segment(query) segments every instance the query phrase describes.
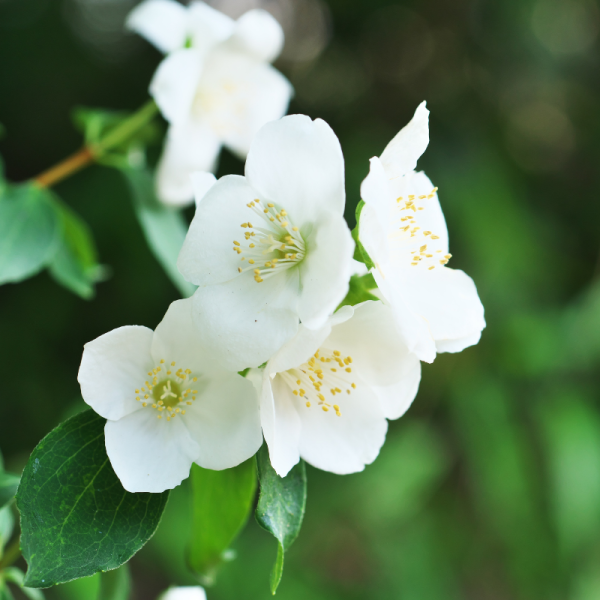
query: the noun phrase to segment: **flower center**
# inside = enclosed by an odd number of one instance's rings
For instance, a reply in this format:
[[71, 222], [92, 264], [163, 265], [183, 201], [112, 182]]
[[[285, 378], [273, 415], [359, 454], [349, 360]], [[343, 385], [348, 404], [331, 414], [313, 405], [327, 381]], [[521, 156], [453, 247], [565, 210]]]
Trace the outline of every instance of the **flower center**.
[[408, 195], [407, 198], [401, 197], [397, 198], [397, 204], [400, 214], [394, 222], [399, 220], [400, 226], [391, 236], [399, 247], [401, 246], [403, 255], [411, 266], [422, 266], [432, 271], [437, 265], [445, 266], [451, 258], [451, 254], [444, 254], [444, 249], [440, 240], [440, 236], [431, 231], [422, 229], [418, 224], [418, 211], [426, 210], [425, 201], [435, 197], [438, 188], [434, 188], [428, 195]]
[[307, 362], [294, 369], [278, 373], [292, 390], [293, 394], [305, 399], [306, 407], [310, 408], [313, 403], [321, 407], [324, 412], [328, 412], [332, 407], [337, 416], [341, 416], [341, 410], [339, 405], [336, 401], [336, 396], [342, 394], [344, 389], [349, 396], [352, 389], [356, 389], [356, 384], [351, 381], [352, 364], [352, 356], [343, 357], [339, 351], [320, 348]]
[[141, 402], [143, 407], [147, 407], [157, 410], [157, 419], [162, 419], [164, 412], [168, 422], [178, 414], [185, 415], [185, 407], [192, 405], [198, 391], [192, 388], [192, 384], [198, 382], [198, 377], [192, 376], [191, 370], [179, 368], [175, 371], [176, 364], [173, 360], [169, 366], [163, 358], [157, 367], [147, 373], [151, 380], [146, 380], [144, 386], [135, 390], [136, 401]]
[[306, 252], [304, 242], [298, 227], [292, 224], [286, 211], [282, 208], [279, 212], [273, 203], [265, 203], [256, 198], [246, 205], [258, 216], [260, 226], [255, 226], [250, 221], [240, 224], [245, 230], [243, 243], [233, 240], [233, 250], [237, 252], [243, 265], [237, 268], [240, 274], [251, 269], [254, 273], [254, 278], [257, 283], [263, 282], [266, 278], [295, 266], [303, 260]]

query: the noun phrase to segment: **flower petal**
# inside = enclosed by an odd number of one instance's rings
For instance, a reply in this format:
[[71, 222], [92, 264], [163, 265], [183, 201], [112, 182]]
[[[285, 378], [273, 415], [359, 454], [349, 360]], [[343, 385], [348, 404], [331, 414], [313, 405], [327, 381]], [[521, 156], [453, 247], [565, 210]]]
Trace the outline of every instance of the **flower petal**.
[[292, 394], [289, 387], [277, 376], [272, 381], [265, 371], [260, 406], [261, 420], [264, 437], [269, 449], [270, 461], [275, 471], [283, 478], [294, 465], [298, 463], [300, 456], [299, 452], [301, 428], [300, 420], [295, 408]]
[[228, 39], [232, 34], [235, 28], [235, 21], [223, 13], [200, 1], [195, 0], [189, 5], [187, 19], [188, 34], [192, 37], [192, 47], [197, 48], [203, 51], [207, 51], [220, 42]]
[[411, 364], [418, 361], [410, 352], [395, 322], [392, 309], [379, 301], [366, 301], [354, 307], [354, 316], [343, 323], [335, 325], [326, 343], [331, 350], [338, 350], [344, 355], [350, 355], [353, 360], [352, 366], [369, 385], [387, 386], [398, 381], [406, 370], [404, 364], [407, 360]]
[[428, 324], [433, 338], [436, 342], [443, 342], [463, 340], [461, 344], [451, 345], [452, 351], [457, 352], [479, 340], [478, 336], [485, 326], [484, 311], [473, 280], [462, 271], [443, 267], [430, 272], [418, 269], [410, 270], [402, 270], [402, 284], [405, 290], [405, 298], [412, 311], [421, 314]]
[[408, 354], [398, 365], [397, 375], [399, 378], [396, 382], [386, 386], [372, 386], [373, 391], [379, 400], [384, 414], [387, 419], [398, 419], [407, 411], [417, 394], [421, 376], [421, 365], [419, 359], [413, 354]]
[[305, 242], [307, 246], [306, 256], [300, 265], [301, 293], [298, 308], [300, 319], [305, 326], [315, 329], [322, 326], [330, 315], [345, 297], [348, 291], [352, 267], [352, 259], [355, 245], [350, 231], [342, 215], [327, 211], [323, 211]]
[[204, 57], [203, 53], [196, 49], [190, 48], [185, 48], [176, 51], [167, 56], [160, 64], [152, 79], [149, 90], [160, 109], [165, 119], [172, 124], [184, 123], [188, 121], [200, 79], [202, 74]]
[[157, 48], [164, 53], [168, 53], [184, 47], [186, 39], [186, 27], [187, 11], [181, 4], [173, 0], [146, 0], [132, 10], [126, 20], [126, 27], [144, 37]]
[[301, 224], [314, 221], [325, 209], [343, 215], [345, 198], [343, 157], [339, 141], [329, 125], [320, 119], [313, 121], [305, 115], [291, 115], [266, 125], [258, 132], [251, 145], [246, 164], [246, 175], [251, 185], [257, 189], [264, 198], [276, 203], [287, 210]]
[[151, 409], [143, 409], [116, 421], [109, 420], [105, 427], [106, 450], [112, 466], [125, 489], [130, 492], [146, 492], [159, 493], [175, 487], [188, 477], [191, 465], [199, 453], [198, 445], [191, 437], [182, 419], [173, 419], [168, 423], [165, 418], [158, 419], [156, 411]]
[[436, 354], [436, 349], [434, 341], [426, 320], [419, 313], [414, 311], [405, 296], [407, 288], [399, 277], [390, 275], [385, 277], [378, 269], [374, 269], [372, 272], [379, 289], [378, 290], [385, 303], [389, 305], [393, 312], [397, 327], [410, 352], [414, 353], [419, 359], [430, 363], [434, 361]]
[[306, 407], [304, 401], [293, 396], [301, 422], [300, 456], [315, 467], [338, 474], [346, 474], [361, 471], [366, 464], [370, 464], [377, 456], [384, 442], [387, 429], [387, 422], [376, 396], [369, 386], [357, 377], [355, 380], [358, 387], [349, 395], [340, 396], [339, 403], [341, 414], [338, 418], [332, 409], [325, 413], [320, 406]]
[[254, 280], [251, 272], [247, 272], [228, 282], [199, 288], [194, 295], [194, 322], [208, 344], [212, 344], [215, 359], [221, 362], [224, 368], [238, 371], [248, 367], [257, 367], [270, 358], [272, 354], [296, 333], [298, 326], [297, 308], [298, 282], [298, 274], [296, 269], [292, 269], [266, 279], [260, 284]]
[[415, 169], [417, 161], [427, 148], [429, 141], [428, 119], [429, 114], [424, 101], [417, 108], [412, 120], [388, 143], [380, 158], [387, 174], [390, 179], [402, 176]]
[[169, 589], [163, 594], [159, 598], [158, 600], [206, 600], [206, 594], [203, 588], [198, 586], [185, 586], [181, 587], [173, 587]]
[[451, 353], [459, 352], [466, 348], [477, 344], [481, 337], [482, 332], [480, 331], [470, 335], [452, 340], [436, 340], [436, 348], [438, 353], [446, 352]]
[[249, 54], [260, 61], [271, 62], [278, 57], [284, 45], [284, 32], [278, 21], [269, 13], [262, 9], [252, 9], [242, 15], [236, 22], [234, 32], [227, 45], [231, 48]]
[[119, 419], [139, 409], [140, 405], [136, 401], [135, 389], [144, 385], [146, 373], [154, 367], [150, 351], [153, 333], [149, 328], [137, 326], [126, 326], [114, 330], [99, 337], [85, 345], [78, 377], [83, 398], [98, 414], [105, 418], [114, 420]]
[[212, 353], [212, 348], [205, 341], [202, 335], [196, 330], [192, 316], [193, 302], [192, 298], [176, 301], [171, 304], [161, 322], [156, 328], [152, 341], [151, 352], [155, 365], [162, 359], [168, 362], [174, 361], [184, 369], [188, 368], [196, 374], [201, 373], [207, 373], [217, 368]]
[[199, 453], [194, 462], [205, 468], [219, 470], [235, 466], [253, 456], [262, 445], [262, 437], [258, 398], [254, 385], [249, 381], [236, 373], [221, 373], [200, 378], [199, 394], [193, 404], [186, 411], [182, 418], [191, 436], [199, 445]]
[[189, 118], [185, 123], [170, 127], [166, 138], [164, 151], [157, 169], [157, 189], [159, 198], [166, 204], [178, 207], [185, 206], [192, 202], [195, 192], [192, 174], [198, 171], [209, 171], [214, 169], [221, 146], [221, 143], [212, 130], [205, 122]]
[[241, 225], [257, 215], [246, 205], [257, 197], [257, 193], [242, 176], [230, 175], [221, 178], [208, 192], [197, 207], [196, 212], [185, 239], [177, 264], [180, 271], [187, 280], [201, 286], [210, 285], [229, 281], [238, 277], [238, 267], [243, 266], [237, 253], [233, 251], [234, 242], [244, 237]]

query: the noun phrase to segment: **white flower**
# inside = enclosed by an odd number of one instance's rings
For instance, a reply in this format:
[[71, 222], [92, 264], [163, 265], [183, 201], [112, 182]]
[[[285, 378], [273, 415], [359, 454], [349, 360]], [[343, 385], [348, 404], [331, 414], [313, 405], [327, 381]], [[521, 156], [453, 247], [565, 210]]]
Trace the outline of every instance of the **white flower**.
[[317, 331], [301, 326], [296, 336], [280, 349], [268, 362], [263, 371], [251, 371], [249, 376], [261, 390], [261, 420], [265, 439], [268, 445], [271, 463], [280, 476], [285, 476], [301, 457], [317, 468], [340, 474], [360, 471], [375, 459], [385, 439], [388, 419], [397, 419], [405, 413], [416, 394], [420, 379], [420, 362], [416, 356], [409, 353], [395, 324], [390, 308], [380, 302], [368, 301], [354, 307], [344, 306]]
[[169, 589], [159, 597], [159, 600], [206, 600], [206, 594], [203, 588], [198, 586], [187, 586], [185, 587], [173, 587]]
[[[178, 260], [179, 269], [186, 279], [199, 286], [194, 296], [194, 321], [213, 348], [216, 359], [235, 370], [259, 366], [296, 333], [300, 319], [309, 328], [320, 328], [346, 295], [351, 271], [354, 243], [343, 216], [345, 199], [343, 155], [337, 138], [326, 122], [299, 115], [293, 115], [263, 126], [252, 143], [246, 164], [246, 176], [224, 176], [202, 198], [198, 197], [196, 211]], [[199, 182], [200, 194], [206, 191], [206, 179]]]
[[262, 125], [285, 114], [293, 90], [287, 79], [269, 64], [278, 56], [283, 45], [283, 32], [277, 21], [266, 11], [259, 9], [250, 10], [235, 21], [200, 1], [193, 2], [186, 8], [174, 0], [147, 0], [132, 11], [127, 22], [129, 28], [139, 33], [168, 55], [159, 66], [150, 86], [150, 92], [170, 126], [163, 155], [158, 168], [157, 183], [159, 197], [166, 203], [182, 206], [191, 202], [194, 194], [188, 177], [196, 170], [210, 171], [214, 168], [222, 144], [243, 158], [247, 154], [251, 140]]
[[120, 327], [86, 344], [78, 377], [84, 400], [99, 414], [108, 420], [105, 427], [106, 450], [114, 470], [126, 490], [133, 492], [160, 492], [175, 487], [188, 475], [193, 462], [210, 469], [219, 470], [237, 465], [255, 454], [262, 442], [256, 392], [252, 384], [238, 374], [224, 371], [210, 358], [210, 348], [204, 344], [192, 324], [190, 299], [174, 302], [155, 331], [139, 326]]
[[414, 171], [418, 159], [424, 152], [429, 142], [428, 121], [429, 112], [422, 102], [409, 124], [400, 131], [388, 145], [380, 157], [371, 158], [370, 172], [361, 187], [361, 195], [365, 203], [360, 216], [359, 239], [375, 265], [373, 275], [383, 297], [392, 306], [398, 325], [411, 350], [423, 360], [433, 362], [436, 352], [457, 352], [478, 342], [485, 324], [483, 307], [472, 279], [463, 272], [446, 266], [450, 258], [447, 228], [435, 188], [424, 173]]

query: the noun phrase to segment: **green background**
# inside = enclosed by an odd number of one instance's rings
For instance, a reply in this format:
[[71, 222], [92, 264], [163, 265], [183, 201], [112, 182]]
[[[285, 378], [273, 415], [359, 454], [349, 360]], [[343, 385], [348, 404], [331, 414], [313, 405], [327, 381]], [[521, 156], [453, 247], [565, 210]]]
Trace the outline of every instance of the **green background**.
[[[339, 135], [346, 161], [349, 225], [370, 157], [378, 154], [426, 98], [431, 114], [431, 145], [419, 164], [437, 186], [449, 226], [453, 267], [464, 269], [476, 281], [489, 324], [479, 345], [456, 355], [440, 355], [433, 365], [424, 365], [421, 389], [409, 414], [392, 424], [379, 458], [362, 473], [341, 477], [308, 468], [309, 492], [304, 529], [287, 555], [280, 600], [310, 599], [495, 600], [595, 600], [600, 598], [600, 376], [600, 199], [600, 54], [598, 50], [599, 6], [592, 0], [430, 0], [395, 2], [380, 0], [273, 0], [263, 3], [289, 18], [289, 44], [278, 66], [297, 88], [290, 111], [324, 118]], [[147, 249], [122, 178], [115, 171], [95, 166], [56, 186], [56, 192], [89, 223], [111, 277], [98, 285], [96, 298], [87, 303], [55, 284], [45, 272], [24, 283], [0, 287], [0, 445], [9, 469], [20, 471], [37, 442], [68, 415], [82, 408], [76, 379], [83, 343], [126, 323], [155, 327], [178, 294]], [[81, 141], [69, 118], [75, 105], [133, 110], [147, 100], [147, 85], [161, 57], [148, 43], [122, 31], [123, 17], [134, 3], [124, 0], [0, 0], [0, 121], [7, 131], [0, 148], [10, 180], [25, 181], [77, 149]], [[191, 512], [188, 485], [175, 489], [156, 537], [130, 563], [136, 600], [153, 600], [169, 583], [192, 584], [184, 562]], [[223, 568], [208, 600], [256, 600], [269, 598], [269, 574], [276, 552], [275, 540], [252, 521], [234, 546], [238, 557]], [[94, 578], [48, 591], [49, 599], [93, 598]], [[242, 172], [243, 163], [224, 152], [220, 172]], [[257, 3], [231, 0], [226, 3], [233, 17]]]

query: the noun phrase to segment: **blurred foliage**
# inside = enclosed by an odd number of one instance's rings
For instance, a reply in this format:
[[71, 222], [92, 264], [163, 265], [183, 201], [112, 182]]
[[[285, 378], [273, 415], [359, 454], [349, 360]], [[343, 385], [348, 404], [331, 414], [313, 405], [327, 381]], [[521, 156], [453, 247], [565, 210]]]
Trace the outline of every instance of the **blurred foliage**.
[[[600, 597], [600, 283], [599, 279], [600, 151], [599, 7], [596, 0], [400, 0], [265, 0], [263, 5], [287, 19], [288, 45], [279, 66], [293, 82], [297, 92], [291, 110], [328, 120], [340, 138], [346, 159], [349, 225], [353, 228], [360, 183], [368, 172], [368, 159], [379, 153], [425, 98], [431, 111], [431, 144], [419, 165], [438, 187], [449, 225], [454, 268], [463, 268], [476, 282], [486, 310], [488, 326], [479, 345], [456, 355], [440, 355], [432, 366], [424, 365], [421, 389], [407, 416], [391, 424], [387, 442], [375, 463], [360, 474], [338, 477], [308, 468], [309, 495], [302, 533], [286, 555], [286, 574], [277, 592], [280, 599], [564, 600], [595, 600]], [[87, 303], [52, 283], [46, 271], [23, 283], [0, 287], [0, 330], [3, 391], [0, 406], [0, 444], [9, 470], [18, 473], [34, 446], [80, 402], [76, 377], [83, 343], [126, 323], [154, 327], [178, 293], [150, 253], [131, 204], [127, 185], [117, 172], [97, 165], [57, 185], [57, 194], [92, 227], [100, 262], [112, 267], [113, 278], [98, 285], [95, 300]], [[6, 131], [0, 146], [8, 180], [24, 181], [76, 150], [81, 139], [69, 120], [74, 106], [101, 106], [111, 110], [134, 110], [147, 100], [147, 86], [161, 56], [146, 43], [122, 31], [122, 21], [134, 0], [5, 0], [0, 3], [0, 58], [0, 119]], [[155, 538], [130, 564], [134, 599], [152, 600], [171, 583], [195, 583], [185, 564], [191, 514], [190, 485], [175, 490]], [[255, 600], [269, 597], [268, 579], [273, 559], [273, 538], [252, 521], [234, 545], [238, 558], [224, 565], [209, 600]], [[99, 575], [47, 591], [48, 599], [96, 598]], [[216, 0], [212, 3], [237, 15], [258, 2]], [[220, 172], [242, 172], [242, 162], [224, 153]]]

